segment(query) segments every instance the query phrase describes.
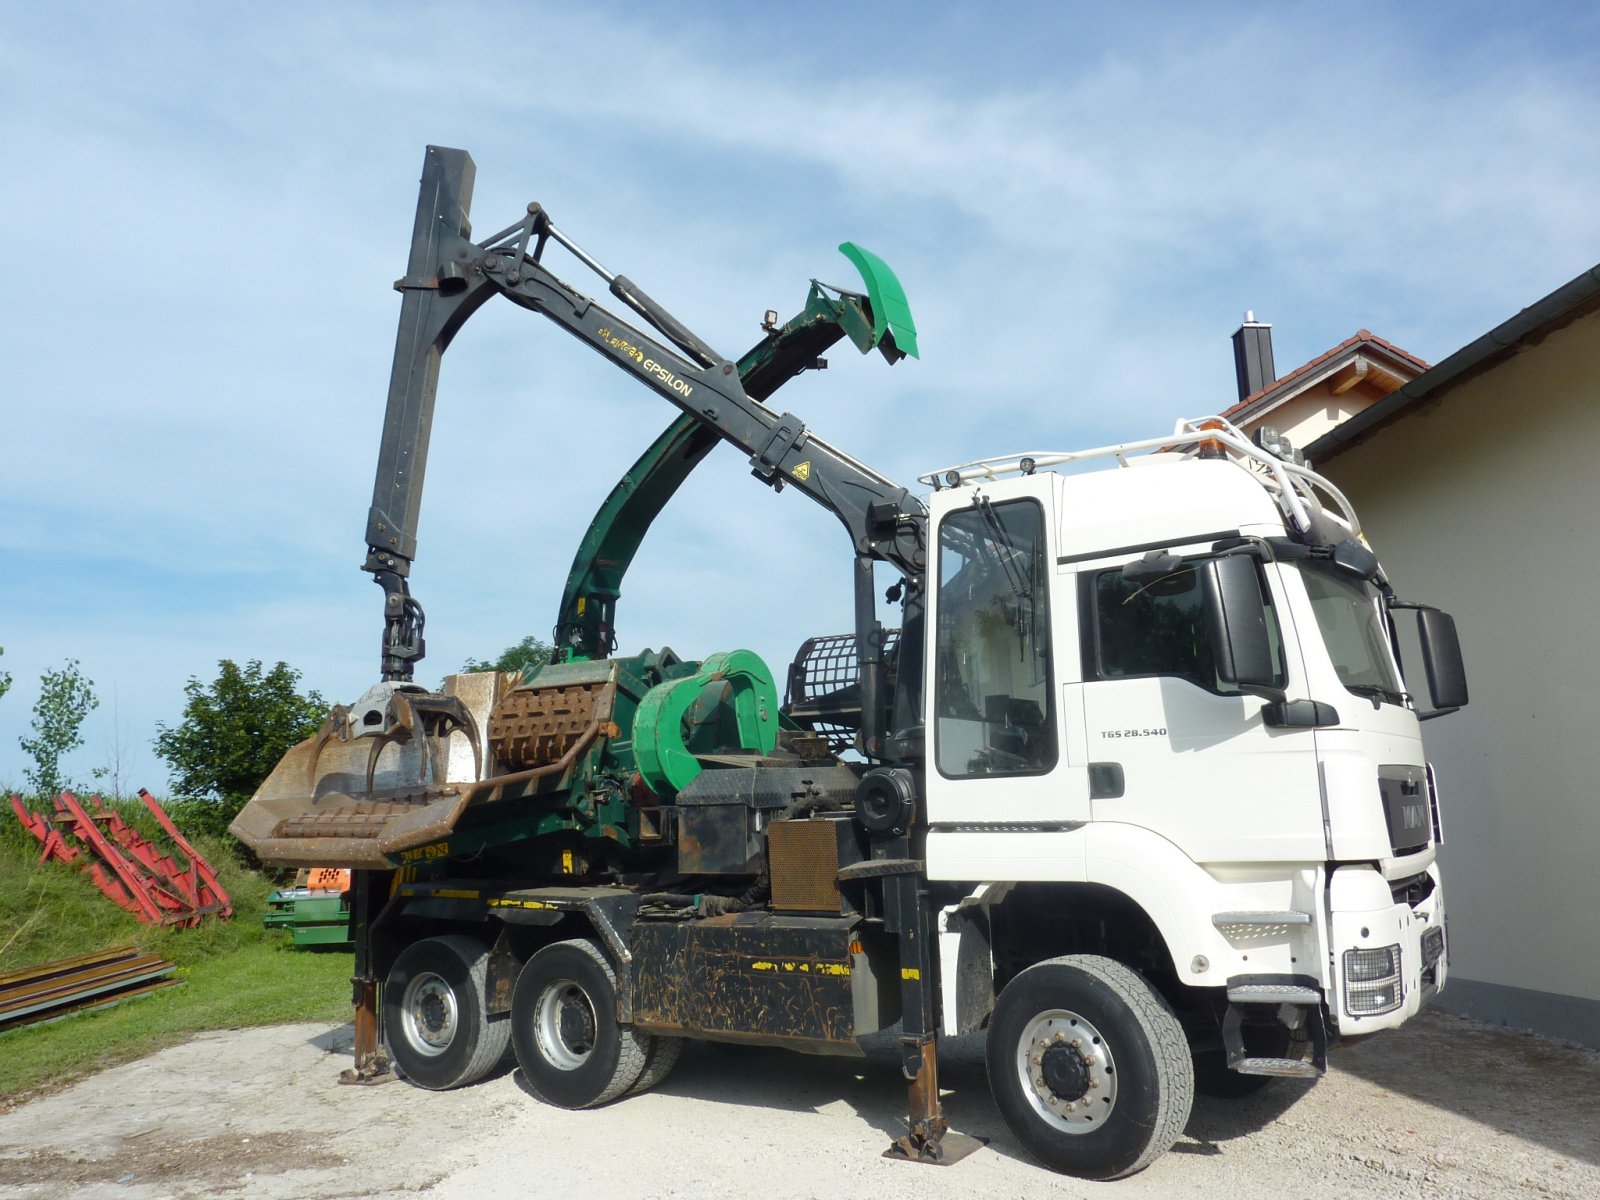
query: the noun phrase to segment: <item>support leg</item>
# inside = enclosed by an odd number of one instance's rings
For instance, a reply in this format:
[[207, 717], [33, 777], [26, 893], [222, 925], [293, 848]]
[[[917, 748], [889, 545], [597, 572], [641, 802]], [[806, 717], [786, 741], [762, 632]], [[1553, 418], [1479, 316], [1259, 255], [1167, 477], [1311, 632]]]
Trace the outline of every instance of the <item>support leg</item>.
[[380, 1044], [378, 1020], [379, 983], [374, 972], [372, 948], [372, 918], [380, 890], [388, 878], [388, 873], [368, 870], [352, 871], [351, 932], [355, 948], [355, 971], [352, 979], [354, 1014], [354, 1066], [342, 1072], [338, 1081], [343, 1084], [369, 1084], [393, 1079], [389, 1061]]
[[951, 1165], [986, 1144], [982, 1140], [950, 1131], [942, 1110], [938, 1083], [935, 990], [937, 984], [932, 915], [919, 873], [896, 876], [885, 880], [886, 913], [899, 938], [901, 967], [902, 1023], [901, 1053], [902, 1073], [907, 1082], [908, 1108], [908, 1132], [889, 1147], [884, 1157], [934, 1165]]

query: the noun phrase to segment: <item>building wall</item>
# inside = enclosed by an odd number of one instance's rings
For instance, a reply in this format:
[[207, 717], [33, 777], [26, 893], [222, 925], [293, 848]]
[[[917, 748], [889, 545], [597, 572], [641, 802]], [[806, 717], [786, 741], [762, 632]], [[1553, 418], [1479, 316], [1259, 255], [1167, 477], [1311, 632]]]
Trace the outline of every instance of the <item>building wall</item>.
[[1470, 1015], [1600, 1046], [1600, 603], [1600, 314], [1590, 314], [1443, 394], [1437, 403], [1401, 417], [1317, 467], [1349, 494], [1400, 595], [1444, 607], [1458, 619], [1472, 700], [1468, 709], [1424, 724], [1427, 746], [1440, 774], [1445, 842], [1442, 848], [1453, 976], [1441, 1003]]
[[1250, 433], [1261, 424], [1271, 425], [1288, 438], [1293, 446], [1301, 449], [1374, 403], [1374, 397], [1363, 391], [1353, 390], [1337, 396], [1333, 395], [1327, 383], [1320, 382], [1265, 414], [1246, 422], [1245, 429]]

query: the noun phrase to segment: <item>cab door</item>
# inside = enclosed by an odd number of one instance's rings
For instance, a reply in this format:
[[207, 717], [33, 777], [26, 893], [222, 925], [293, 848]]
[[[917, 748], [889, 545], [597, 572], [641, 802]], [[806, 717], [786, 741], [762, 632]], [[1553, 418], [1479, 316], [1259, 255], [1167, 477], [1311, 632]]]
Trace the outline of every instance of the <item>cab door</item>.
[[[1059, 623], [1063, 598], [1070, 621], [1071, 594], [1056, 595], [1053, 540], [1046, 514], [1053, 511], [1049, 477], [1006, 489], [998, 500], [977, 489], [971, 504], [938, 514], [929, 628], [933, 631], [927, 688], [929, 868], [934, 874], [959, 844], [970, 857], [966, 868], [949, 867], [964, 878], [1059, 878], [1077, 871], [1066, 861], [1080, 854], [1053, 837], [1079, 828], [1089, 817], [1086, 771], [1069, 767], [1064, 712], [1073, 709], [1075, 744], [1081, 743], [1081, 718], [1059, 692], [1061, 641], [1072, 651], [1073, 626]], [[1029, 868], [1020, 859], [1050, 861]]]
[[[1177, 558], [1153, 573], [1146, 564], [1109, 564], [1077, 572], [1083, 671], [1082, 696], [1094, 822], [1125, 822], [1154, 831], [1183, 850], [1193, 861], [1214, 863], [1311, 862], [1325, 858], [1325, 843], [1313, 731], [1267, 727], [1261, 718], [1266, 701], [1218, 681], [1206, 617], [1197, 556]], [[1275, 565], [1263, 565], [1260, 579], [1279, 664], [1278, 687], [1303, 695], [1304, 673]]]

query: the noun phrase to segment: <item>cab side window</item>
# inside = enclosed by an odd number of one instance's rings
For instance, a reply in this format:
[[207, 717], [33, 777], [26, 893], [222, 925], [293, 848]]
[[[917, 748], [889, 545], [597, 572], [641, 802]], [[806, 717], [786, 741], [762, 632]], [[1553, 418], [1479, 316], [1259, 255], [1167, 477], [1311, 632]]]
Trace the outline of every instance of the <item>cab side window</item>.
[[[1205, 612], [1197, 560], [1180, 560], [1160, 578], [1129, 578], [1120, 568], [1086, 575], [1083, 580], [1083, 643], [1085, 680], [1101, 680], [1161, 676], [1181, 678], [1215, 694], [1238, 695], [1238, 687], [1219, 681]], [[1284, 686], [1281, 631], [1269, 599], [1266, 617], [1279, 668], [1273, 686]]]

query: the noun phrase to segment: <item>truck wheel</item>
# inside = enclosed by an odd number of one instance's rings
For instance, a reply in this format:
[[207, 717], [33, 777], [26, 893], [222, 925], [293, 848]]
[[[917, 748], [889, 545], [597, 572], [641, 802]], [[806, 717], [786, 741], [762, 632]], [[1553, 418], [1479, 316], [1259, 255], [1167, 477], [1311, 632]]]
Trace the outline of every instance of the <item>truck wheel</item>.
[[654, 1035], [643, 1072], [638, 1080], [630, 1090], [630, 1095], [645, 1092], [662, 1082], [676, 1065], [682, 1054], [685, 1038]]
[[589, 940], [577, 939], [548, 945], [530, 958], [519, 974], [512, 998], [512, 1039], [516, 1057], [531, 1088], [543, 1101], [574, 1110], [604, 1104], [626, 1093], [643, 1075], [654, 1038], [616, 1023], [616, 976], [601, 950]]
[[441, 1090], [473, 1083], [495, 1067], [504, 1055], [510, 1037], [511, 1021], [487, 1017], [484, 991], [489, 949], [475, 938], [448, 934], [419, 941], [403, 949], [388, 974], [383, 993], [383, 1029], [393, 1062], [403, 1076], [424, 1089]]
[[1111, 1180], [1141, 1171], [1174, 1143], [1187, 1121], [1193, 1098], [1193, 1067], [1185, 1035], [1167, 1003], [1142, 977], [1118, 962], [1099, 956], [1075, 955], [1046, 961], [1021, 972], [1004, 988], [996, 1004], [987, 1039], [987, 1066], [994, 1099], [1010, 1130], [1049, 1168], [1086, 1179]]

